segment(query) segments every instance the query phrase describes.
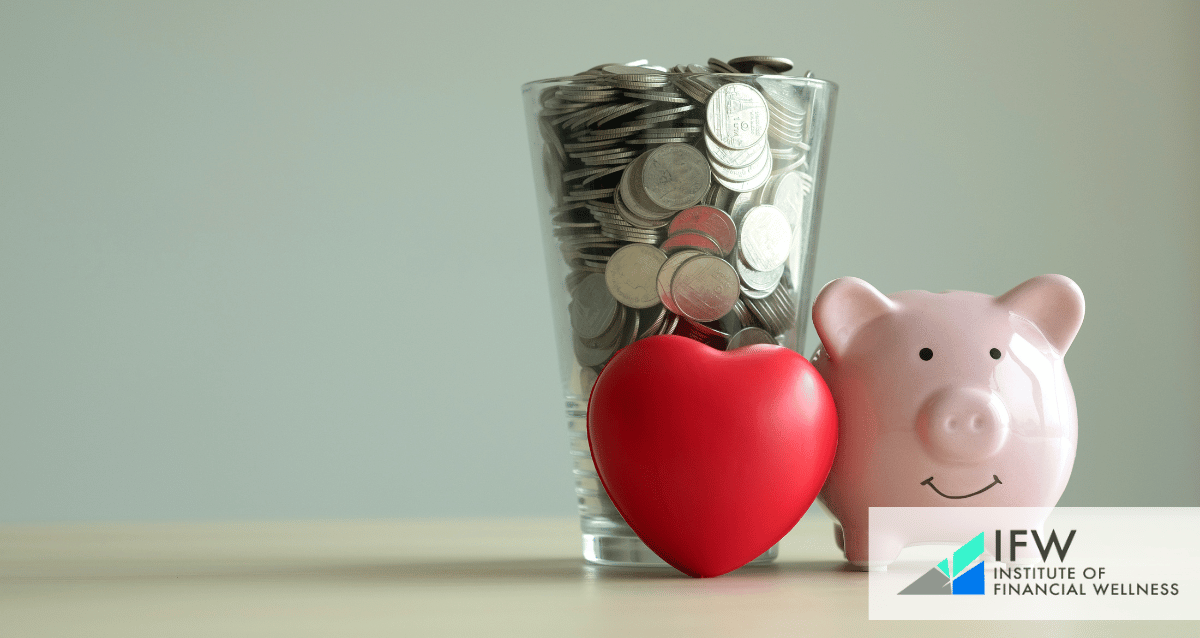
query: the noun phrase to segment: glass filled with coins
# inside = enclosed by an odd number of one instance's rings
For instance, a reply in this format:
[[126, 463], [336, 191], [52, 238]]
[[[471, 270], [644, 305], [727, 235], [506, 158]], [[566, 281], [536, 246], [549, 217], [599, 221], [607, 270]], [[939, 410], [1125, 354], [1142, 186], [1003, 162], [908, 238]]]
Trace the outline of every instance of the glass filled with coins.
[[[641, 61], [624, 64], [602, 64], [572, 76], [536, 81], [523, 87], [538, 206], [550, 279], [551, 297], [586, 560], [599, 564], [666, 565], [635, 536], [605, 493], [590, 456], [586, 430], [587, 399], [595, 379], [615, 352], [639, 339], [672, 333], [724, 350], [762, 343], [783, 345], [803, 354], [818, 228], [837, 86], [810, 76], [787, 75], [793, 64], [782, 57], [753, 56], [666, 68]], [[774, 561], [776, 547], [753, 563]]]

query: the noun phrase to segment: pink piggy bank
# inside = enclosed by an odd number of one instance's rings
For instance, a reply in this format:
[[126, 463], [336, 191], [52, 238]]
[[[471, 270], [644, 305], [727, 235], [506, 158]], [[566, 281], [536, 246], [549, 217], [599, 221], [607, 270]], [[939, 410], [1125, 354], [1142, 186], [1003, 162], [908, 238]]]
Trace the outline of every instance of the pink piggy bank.
[[[905, 291], [885, 296], [863, 280], [848, 276], [827, 284], [814, 302], [813, 320], [822, 344], [811, 359], [833, 393], [839, 420], [839, 440], [834, 464], [819, 498], [837, 520], [835, 536], [847, 559], [859, 569], [885, 569], [906, 545], [967, 538], [983, 529], [984, 521], [957, 521], [963, 530], [939, 529], [943, 523], [913, 522], [906, 528], [877, 529], [868, 553], [868, 508], [872, 506], [953, 508], [962, 506], [1053, 508], [1069, 480], [1077, 444], [1077, 409], [1063, 359], [1084, 318], [1084, 298], [1077, 284], [1062, 275], [1043, 275], [1029, 280], [998, 297], [972, 292]], [[942, 515], [931, 520], [954, 521], [955, 517]], [[1025, 521], [1033, 529], [1042, 521]]]

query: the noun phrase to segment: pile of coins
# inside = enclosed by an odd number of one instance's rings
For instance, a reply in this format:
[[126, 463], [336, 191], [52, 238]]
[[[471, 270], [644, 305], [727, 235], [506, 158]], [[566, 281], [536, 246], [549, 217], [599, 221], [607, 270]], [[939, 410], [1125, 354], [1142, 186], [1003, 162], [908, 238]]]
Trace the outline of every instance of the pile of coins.
[[566, 281], [576, 357], [582, 367], [598, 371], [617, 350], [639, 339], [662, 334], [679, 334], [725, 350], [756, 343], [772, 343], [796, 325], [792, 286], [800, 263], [795, 257], [808, 238], [803, 236], [814, 181], [807, 159], [812, 111], [804, 85], [775, 77], [793, 68], [784, 58], [752, 56], [702, 65], [653, 66], [643, 61], [620, 65], [599, 65], [543, 92], [538, 122], [544, 143], [543, 164], [551, 198], [553, 231], [569, 270]]

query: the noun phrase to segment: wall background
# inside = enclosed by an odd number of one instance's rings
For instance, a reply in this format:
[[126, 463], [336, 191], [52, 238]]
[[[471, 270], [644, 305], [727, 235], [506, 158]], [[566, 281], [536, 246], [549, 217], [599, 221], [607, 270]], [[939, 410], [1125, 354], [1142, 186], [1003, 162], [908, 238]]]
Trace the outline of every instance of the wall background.
[[1200, 120], [1200, 5], [1191, 2], [835, 3], [765, 1], [726, 12], [693, 2], [573, 4], [527, 1], [465, 8], [443, 3], [88, 3], [7, 2], [0, 6], [0, 521], [570, 515], [574, 505], [519, 84], [643, 57], [664, 65], [754, 54], [782, 55], [841, 85], [816, 271], [817, 285], [841, 275], [862, 276], [881, 291], [967, 289], [997, 294], [1033, 275], [1055, 271], [1075, 278], [1087, 295], [1087, 319], [1067, 359], [1079, 405], [1081, 448], [1063, 505], [1200, 505]]

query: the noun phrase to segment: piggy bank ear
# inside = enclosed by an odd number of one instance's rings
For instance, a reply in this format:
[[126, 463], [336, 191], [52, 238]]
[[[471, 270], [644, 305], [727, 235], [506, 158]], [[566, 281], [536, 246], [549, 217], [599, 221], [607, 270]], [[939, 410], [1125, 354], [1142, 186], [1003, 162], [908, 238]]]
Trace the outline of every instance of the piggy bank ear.
[[832, 360], [836, 360], [844, 354], [848, 345], [860, 328], [872, 320], [894, 310], [898, 306], [864, 280], [853, 277], [843, 277], [828, 283], [818, 295], [813, 307], [813, 323], [824, 348]]
[[1022, 283], [996, 299], [996, 303], [1007, 308], [1012, 312], [1028, 320], [1038, 328], [1060, 355], [1066, 353], [1080, 328], [1084, 315], [1084, 299], [1081, 289], [1070, 279], [1062, 275], [1049, 274], [1036, 277]]

